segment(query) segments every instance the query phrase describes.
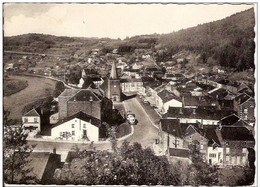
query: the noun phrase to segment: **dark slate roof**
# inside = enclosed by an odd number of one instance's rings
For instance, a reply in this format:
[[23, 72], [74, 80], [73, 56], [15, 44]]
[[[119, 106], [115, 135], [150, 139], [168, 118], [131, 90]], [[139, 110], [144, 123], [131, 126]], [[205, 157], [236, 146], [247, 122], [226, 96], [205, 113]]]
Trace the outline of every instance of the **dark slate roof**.
[[80, 91], [69, 100], [70, 101], [90, 101], [91, 96], [92, 98], [92, 100], [95, 101], [99, 101], [103, 98], [100, 95], [96, 94], [92, 91], [89, 89], [85, 90], [82, 90]]
[[59, 96], [59, 97], [62, 96], [67, 96], [67, 97], [71, 96], [72, 97], [73, 96], [81, 90], [78, 89], [65, 89]]
[[148, 82], [144, 82], [144, 87], [149, 87], [153, 89], [161, 85], [162, 85], [162, 83], [158, 81], [146, 81]]
[[198, 108], [194, 109], [190, 108], [172, 107], [169, 107], [168, 112], [163, 116], [164, 118], [171, 117], [180, 118], [199, 119], [200, 119], [219, 120], [226, 116], [231, 115], [232, 113], [236, 113], [233, 111], [213, 110], [209, 110]]
[[143, 82], [142, 79], [122, 79], [121, 78], [120, 83], [133, 82]]
[[177, 101], [181, 102], [181, 98], [177, 97], [176, 95], [171, 92], [170, 92], [167, 90], [163, 90], [157, 94], [163, 101], [163, 103], [167, 102], [173, 99], [177, 100]]
[[27, 117], [35, 116], [39, 117], [40, 115], [39, 114], [35, 109], [34, 107], [33, 109], [28, 112], [22, 116], [29, 116]]
[[177, 137], [182, 137], [182, 133], [180, 125], [180, 123], [179, 119], [161, 119], [161, 125], [162, 131], [170, 134]]
[[189, 158], [190, 154], [189, 149], [181, 149], [173, 148], [169, 148], [169, 152], [170, 156], [180, 157], [185, 158]]
[[89, 122], [93, 125], [97, 127], [100, 127], [101, 125], [101, 121], [98, 119], [85, 113], [81, 111], [77, 113], [64, 119], [57, 122], [52, 128], [56, 127], [75, 118], [77, 118], [84, 121]]
[[240, 141], [254, 141], [254, 137], [250, 131], [245, 127], [222, 127], [221, 129], [221, 133], [223, 140]]
[[99, 88], [105, 92], [107, 91], [108, 85], [108, 79], [106, 78], [104, 78], [104, 81], [102, 85], [101, 84]]
[[204, 128], [203, 129], [205, 133], [206, 138], [209, 140], [208, 145], [210, 146], [214, 144], [214, 142], [218, 144], [218, 145], [222, 145], [220, 143], [220, 141], [218, 137], [216, 132], [216, 128], [218, 128], [218, 126], [216, 125], [206, 125], [202, 127]]
[[187, 95], [182, 96], [184, 97], [184, 106], [198, 106], [200, 103], [199, 97]]
[[242, 104], [251, 98], [252, 100], [253, 98], [248, 95], [244, 93], [240, 95], [235, 98], [236, 101], [240, 104]]
[[220, 124], [223, 126], [242, 127], [248, 126], [250, 124], [248, 124], [240, 118], [235, 114], [234, 114], [227, 116], [220, 120]]

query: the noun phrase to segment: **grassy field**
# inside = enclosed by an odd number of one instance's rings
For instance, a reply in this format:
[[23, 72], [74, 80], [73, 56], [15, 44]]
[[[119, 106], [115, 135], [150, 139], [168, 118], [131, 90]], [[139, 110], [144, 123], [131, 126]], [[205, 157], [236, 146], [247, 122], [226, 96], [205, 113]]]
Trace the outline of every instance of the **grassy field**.
[[13, 79], [9, 79], [9, 78], [4, 80], [3, 88], [4, 96], [9, 96], [18, 92], [24, 89], [28, 86], [28, 82], [25, 80]]
[[42, 98], [52, 95], [53, 91], [55, 87], [55, 81], [48, 79], [40, 78], [36, 77], [22, 76], [10, 76], [10, 79], [13, 79], [22, 81], [26, 81], [28, 82], [28, 86], [24, 89], [19, 92], [16, 93], [9, 96], [4, 97], [4, 109], [10, 111], [10, 118], [16, 120], [21, 120], [23, 107]]

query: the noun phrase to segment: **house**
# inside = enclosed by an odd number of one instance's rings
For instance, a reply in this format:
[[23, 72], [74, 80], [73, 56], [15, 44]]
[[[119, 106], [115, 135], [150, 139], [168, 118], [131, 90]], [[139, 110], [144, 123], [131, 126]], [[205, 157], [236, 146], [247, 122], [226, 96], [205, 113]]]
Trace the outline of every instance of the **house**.
[[250, 130], [249, 130], [245, 127], [240, 127], [221, 126], [221, 127], [216, 129], [219, 135], [221, 140], [221, 144], [224, 150], [223, 165], [226, 166], [248, 166], [249, 164], [249, 159], [248, 161], [249, 153], [249, 149], [250, 149], [254, 148], [255, 142], [254, 138]]
[[135, 62], [132, 66], [132, 69], [137, 70], [138, 70], [140, 69], [144, 66], [140, 63]]
[[193, 108], [172, 107], [171, 107], [170, 106], [167, 113], [163, 115], [163, 118], [174, 119], [180, 119], [180, 123], [199, 123], [203, 125], [218, 125], [219, 120], [220, 120], [224, 117], [229, 115], [235, 113], [234, 111], [225, 111], [213, 109]]
[[200, 103], [200, 97], [193, 96], [191, 95], [183, 95], [182, 98], [182, 103], [184, 108], [198, 108], [198, 107]]
[[70, 140], [76, 140], [81, 141], [79, 140], [93, 141], [95, 142], [99, 141], [99, 138], [103, 138], [105, 135], [105, 129], [102, 125], [100, 120], [84, 112], [81, 111], [77, 113], [61, 120], [52, 127], [51, 131], [51, 135], [54, 139], [55, 138]]
[[255, 117], [254, 113], [255, 105], [255, 99], [250, 96], [244, 93], [237, 96], [234, 101], [234, 109], [238, 114], [239, 117], [244, 120], [248, 122], [252, 125], [255, 123]]
[[23, 126], [25, 130], [29, 130], [30, 132], [34, 131], [35, 132], [40, 132], [41, 130], [41, 120], [40, 113], [36, 111], [36, 110], [34, 107], [33, 109], [23, 115], [22, 118]]
[[37, 182], [35, 183], [42, 184], [51, 184], [56, 169], [61, 167], [61, 155], [55, 153], [43, 152], [31, 152], [29, 156], [29, 161], [30, 159], [29, 165], [26, 165], [25, 168], [32, 169], [32, 171], [30, 171], [28, 175], [32, 177], [36, 177], [36, 181], [35, 182], [32, 178], [32, 183]]
[[159, 143], [163, 152], [168, 153], [170, 148], [183, 148], [184, 143], [182, 130], [180, 124], [180, 120], [178, 119], [162, 119], [160, 120], [159, 133]]
[[168, 111], [169, 107], [182, 107], [182, 103], [180, 98], [175, 95], [171, 92], [167, 90], [163, 90], [159, 92], [158, 91], [156, 101], [156, 105], [161, 112], [162, 113], [166, 113]]
[[109, 99], [105, 97], [99, 89], [93, 89], [89, 87], [90, 88], [84, 89], [66, 89], [58, 96], [59, 114], [59, 120], [61, 120], [81, 111], [82, 111], [101, 120], [104, 120], [104, 116], [108, 114], [110, 114], [112, 107], [112, 103]]
[[159, 79], [163, 77], [164, 75], [165, 74], [161, 71], [154, 71], [153, 70], [152, 75], [154, 78], [159, 78]]
[[142, 79], [121, 79], [120, 81], [120, 85], [122, 92], [144, 92], [143, 82]]

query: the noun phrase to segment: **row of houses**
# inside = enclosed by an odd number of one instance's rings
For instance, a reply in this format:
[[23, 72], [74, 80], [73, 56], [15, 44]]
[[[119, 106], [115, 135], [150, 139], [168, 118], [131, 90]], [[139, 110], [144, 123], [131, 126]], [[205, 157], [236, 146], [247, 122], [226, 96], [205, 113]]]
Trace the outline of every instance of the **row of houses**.
[[[225, 166], [248, 166], [249, 162], [249, 155], [253, 150], [255, 144], [252, 127], [246, 122], [240, 118], [235, 114], [231, 114], [226, 116], [219, 111], [215, 111], [216, 115], [208, 111], [204, 111], [207, 115], [203, 115], [200, 113], [195, 113], [191, 112], [188, 114], [187, 108], [183, 114], [180, 108], [170, 108], [166, 116], [164, 116], [160, 123], [159, 138], [159, 144], [164, 153], [169, 156], [189, 158], [192, 154], [192, 150], [196, 150], [200, 152], [205, 161], [212, 165]], [[174, 111], [178, 111], [179, 115], [176, 116]]]

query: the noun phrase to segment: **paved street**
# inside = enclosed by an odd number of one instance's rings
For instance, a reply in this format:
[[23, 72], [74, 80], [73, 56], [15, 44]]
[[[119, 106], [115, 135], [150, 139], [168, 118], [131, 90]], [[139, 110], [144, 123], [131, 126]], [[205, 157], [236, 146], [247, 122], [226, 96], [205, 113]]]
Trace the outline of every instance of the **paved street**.
[[[139, 142], [144, 147], [148, 147], [152, 145], [157, 137], [158, 133], [158, 129], [151, 125], [151, 122], [149, 118], [145, 112], [142, 107], [135, 98], [133, 98], [126, 101], [124, 101], [127, 110], [131, 110], [136, 116], [137, 121], [138, 119], [138, 124], [134, 126], [134, 134], [126, 140], [130, 142], [130, 143]], [[81, 149], [88, 149], [90, 143], [86, 144], [65, 143], [53, 142], [43, 142], [29, 141], [30, 145], [34, 144], [36, 145], [35, 150], [38, 151], [51, 151], [55, 148], [57, 152], [65, 152], [71, 150], [72, 147], [76, 145]], [[94, 144], [94, 147], [99, 150], [107, 150], [111, 149], [111, 144], [109, 143], [101, 143], [97, 144]], [[119, 144], [120, 146], [123, 141], [121, 141], [117, 143]]]
[[136, 98], [133, 98], [126, 101], [125, 100], [125, 105], [127, 110], [131, 110], [136, 116], [137, 121], [138, 119], [138, 124], [134, 126], [134, 134], [128, 139], [131, 143], [135, 142], [139, 142], [144, 147], [148, 147], [152, 145], [155, 141], [156, 138], [158, 138], [158, 129], [153, 126], [148, 116], [145, 112], [142, 107], [138, 102]]

